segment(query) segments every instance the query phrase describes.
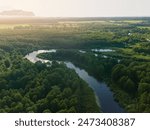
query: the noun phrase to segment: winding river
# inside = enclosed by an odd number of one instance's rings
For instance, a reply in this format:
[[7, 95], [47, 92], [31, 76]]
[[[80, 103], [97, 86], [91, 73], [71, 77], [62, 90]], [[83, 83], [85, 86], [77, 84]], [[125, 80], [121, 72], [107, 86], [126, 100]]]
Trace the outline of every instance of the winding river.
[[[98, 81], [93, 77], [88, 74], [85, 70], [81, 69], [70, 62], [64, 62], [68, 68], [73, 69], [74, 69], [77, 74], [78, 74], [80, 78], [84, 80], [89, 86], [90, 87], [93, 89], [98, 100], [97, 100], [100, 105], [102, 112], [107, 113], [120, 113], [124, 112], [124, 111], [114, 99], [113, 97], [113, 93], [105, 83], [102, 83]], [[50, 50], [41, 50], [35, 51], [31, 53], [30, 53], [24, 57], [33, 63], [38, 62], [36, 61], [41, 61], [43, 63], [51, 62], [51, 61], [38, 58], [37, 56], [38, 54], [47, 52], [51, 53], [55, 53], [57, 51], [54, 49]]]

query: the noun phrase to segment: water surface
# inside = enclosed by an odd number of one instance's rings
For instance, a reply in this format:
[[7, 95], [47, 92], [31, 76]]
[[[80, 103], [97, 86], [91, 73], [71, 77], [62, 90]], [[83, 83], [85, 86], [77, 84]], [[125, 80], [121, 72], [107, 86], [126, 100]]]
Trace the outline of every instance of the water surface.
[[[98, 97], [98, 104], [100, 104], [102, 112], [109, 113], [119, 113], [124, 112], [123, 110], [115, 100], [114, 101], [113, 93], [105, 83], [97, 81], [94, 77], [90, 76], [85, 70], [81, 69], [70, 62], [64, 62], [68, 68], [73, 69], [74, 69], [77, 74], [78, 74], [80, 78], [84, 80], [89, 86], [90, 87], [94, 90], [94, 94], [95, 92], [97, 99]], [[33, 63], [37, 63], [35, 62], [40, 61], [43, 63], [45, 63], [50, 62], [51, 64], [51, 61], [38, 58], [37, 55], [41, 53], [45, 53], [47, 52], [54, 53], [57, 51], [54, 49], [50, 50], [43, 50], [35, 51], [31, 53], [30, 53], [24, 57], [26, 58]]]

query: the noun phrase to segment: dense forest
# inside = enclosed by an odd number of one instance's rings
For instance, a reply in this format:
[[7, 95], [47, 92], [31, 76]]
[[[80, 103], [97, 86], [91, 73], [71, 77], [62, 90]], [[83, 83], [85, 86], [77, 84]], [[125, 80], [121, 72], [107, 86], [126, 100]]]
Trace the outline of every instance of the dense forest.
[[[11, 20], [7, 24], [3, 19], [0, 24], [0, 112], [81, 112], [102, 112], [97, 104], [93, 90], [76, 74], [74, 70], [67, 68], [65, 64], [56, 62], [57, 60], [64, 61], [69, 61], [85, 70], [99, 81], [105, 81], [114, 93], [114, 97], [125, 110], [127, 112], [150, 112], [150, 38], [150, 18], [106, 18], [102, 19], [98, 18], [88, 19], [60, 19], [34, 20], [30, 19], [23, 22], [25, 20]], [[38, 62], [34, 64], [23, 57], [29, 53], [36, 50], [41, 50], [43, 49], [47, 50], [52, 49], [57, 49], [57, 53], [44, 53], [37, 56], [41, 58], [53, 61], [51, 66]], [[109, 49], [114, 51], [91, 51], [94, 49]]]
[[119, 64], [114, 67], [112, 73], [112, 81], [115, 93], [122, 105], [125, 107], [128, 112], [150, 112], [150, 63], [144, 62], [132, 62], [128, 64]]
[[72, 49], [66, 50], [67, 49], [63, 50], [57, 50], [57, 52], [55, 53], [43, 53], [37, 56], [39, 57], [39, 58], [51, 60], [66, 61], [70, 61], [81, 68], [85, 69], [89, 74], [94, 76], [97, 79], [101, 81], [105, 81], [109, 78], [110, 78], [111, 71], [114, 65], [115, 65], [119, 62], [115, 59], [107, 58], [109, 59], [107, 59], [102, 56], [97, 57], [91, 53], [82, 53], [77, 50], [70, 50]]
[[50, 68], [40, 62], [35, 63], [37, 64], [30, 63], [30, 62], [15, 54], [11, 55], [10, 59], [6, 59], [4, 54], [3, 61], [1, 64], [0, 83], [0, 112], [100, 112], [98, 107], [95, 101], [95, 97], [92, 90], [88, 87], [86, 83], [79, 78], [76, 73], [72, 70], [67, 69], [65, 65], [53, 62]]
[[125, 59], [123, 60], [118, 64], [117, 60], [115, 59], [107, 59], [100, 57], [98, 58], [91, 54], [87, 55], [88, 54], [80, 54], [82, 53], [75, 51], [59, 50], [55, 53], [44, 53], [39, 55], [40, 58], [51, 60], [59, 60], [70, 61], [76, 65], [81, 67], [88, 71], [89, 73], [99, 80], [102, 81], [108, 82], [108, 83], [113, 91], [114, 89], [116, 99], [120, 101], [118, 102], [129, 112], [149, 112], [150, 104], [150, 79], [149, 81], [150, 75], [150, 63], [148, 62], [142, 62]]

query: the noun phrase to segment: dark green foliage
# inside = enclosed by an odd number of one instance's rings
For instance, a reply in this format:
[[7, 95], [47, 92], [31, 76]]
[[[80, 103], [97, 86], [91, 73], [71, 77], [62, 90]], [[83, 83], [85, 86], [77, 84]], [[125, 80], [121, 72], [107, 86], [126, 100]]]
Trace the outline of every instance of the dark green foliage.
[[[99, 112], [99, 109], [96, 104], [94, 95], [91, 89], [76, 75], [74, 71], [68, 70], [64, 65], [60, 65], [55, 62], [54, 61], [52, 66], [48, 67], [40, 62], [33, 64], [22, 58], [30, 52], [41, 49], [63, 49], [54, 54], [42, 54], [46, 59], [67, 60], [84, 69], [91, 75], [100, 80], [108, 81], [114, 92], [117, 101], [125, 108], [127, 112], [150, 112], [150, 63], [149, 65], [150, 57], [150, 28], [149, 30], [150, 22], [149, 18], [81, 18], [79, 19], [40, 19], [36, 20], [30, 19], [16, 20], [2, 20], [1, 22], [15, 27], [10, 29], [8, 28], [0, 29], [0, 112]], [[95, 53], [99, 55], [97, 58], [90, 50], [95, 48], [99, 49], [104, 48], [111, 48], [116, 50], [116, 52], [108, 53]], [[78, 52], [79, 49], [86, 50], [87, 53], [83, 54]], [[108, 58], [101, 57], [107, 54]], [[23, 26], [20, 24], [27, 24], [27, 26]], [[118, 65], [118, 59], [120, 60]]]
[[[122, 96], [120, 95], [116, 95], [116, 98], [119, 100], [120, 104], [124, 105], [125, 106], [127, 111], [130, 112], [150, 112], [150, 73], [149, 74], [150, 67], [150, 63], [142, 62], [131, 62], [127, 67], [119, 64], [114, 67], [112, 72], [113, 88], [115, 92], [119, 91], [119, 93], [127, 93], [125, 94], [124, 94], [123, 98], [119, 98]], [[127, 94], [129, 98], [127, 101]]]
[[77, 50], [68, 50], [64, 49], [66, 50], [57, 50], [57, 52], [55, 53], [44, 53], [37, 56], [40, 57], [44, 59], [65, 61], [69, 61], [82, 68], [86, 70], [89, 74], [94, 76], [95, 77], [100, 80], [102, 80], [110, 78], [112, 67], [117, 64], [117, 61], [114, 59], [109, 58], [107, 59], [100, 57], [96, 57], [91, 53], [87, 53], [83, 54], [81, 53]]
[[[40, 62], [33, 64], [26, 60], [22, 58], [16, 57], [15, 59], [11, 59], [12, 68], [9, 69], [4, 72], [0, 73], [0, 112], [51, 112], [55, 113], [58, 112], [99, 112], [99, 107], [97, 106], [93, 91], [85, 84], [83, 80], [80, 79], [74, 71], [68, 69], [65, 65], [54, 62], [50, 68]], [[87, 100], [87, 95], [91, 101]]]

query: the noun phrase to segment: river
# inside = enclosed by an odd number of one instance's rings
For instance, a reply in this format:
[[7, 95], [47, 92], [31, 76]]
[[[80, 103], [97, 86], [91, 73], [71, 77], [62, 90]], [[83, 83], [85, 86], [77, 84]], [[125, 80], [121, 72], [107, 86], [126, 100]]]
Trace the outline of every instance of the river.
[[[95, 92], [97, 99], [98, 97], [98, 104], [100, 104], [102, 112], [107, 113], [120, 113], [124, 112], [124, 111], [114, 99], [113, 94], [113, 93], [106, 84], [98, 81], [93, 77], [88, 74], [85, 70], [81, 69], [70, 62], [64, 62], [68, 68], [73, 69], [74, 69], [77, 74], [78, 74], [80, 78], [84, 80], [89, 86], [90, 87], [94, 90], [94, 94]], [[36, 61], [41, 61], [43, 63], [52, 62], [50, 61], [38, 58], [37, 55], [41, 53], [47, 52], [51, 53], [55, 53], [57, 51], [54, 49], [50, 50], [41, 50], [35, 51], [31, 53], [30, 53], [24, 57], [33, 63], [38, 62]]]

